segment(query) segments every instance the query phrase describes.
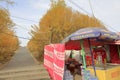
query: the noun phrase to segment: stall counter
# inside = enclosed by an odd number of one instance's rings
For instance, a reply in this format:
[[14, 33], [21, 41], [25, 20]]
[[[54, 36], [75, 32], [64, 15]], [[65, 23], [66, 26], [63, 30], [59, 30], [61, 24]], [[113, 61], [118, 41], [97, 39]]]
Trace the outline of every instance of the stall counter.
[[[99, 68], [101, 67], [96, 67], [96, 72], [98, 79], [99, 80], [120, 80], [120, 65], [118, 65], [108, 64], [106, 68], [107, 69]], [[88, 67], [87, 69], [90, 70], [91, 74], [94, 74], [94, 71], [92, 67]]]

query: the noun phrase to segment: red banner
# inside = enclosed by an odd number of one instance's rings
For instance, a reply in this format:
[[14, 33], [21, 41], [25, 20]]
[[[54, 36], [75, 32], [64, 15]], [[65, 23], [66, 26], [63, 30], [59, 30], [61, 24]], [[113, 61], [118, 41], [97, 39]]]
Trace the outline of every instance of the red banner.
[[64, 54], [65, 50], [64, 44], [52, 44], [50, 45], [46, 45], [44, 49], [44, 65], [48, 72], [52, 80], [63, 80], [64, 70], [64, 66], [65, 62], [64, 64], [65, 56], [65, 52]]

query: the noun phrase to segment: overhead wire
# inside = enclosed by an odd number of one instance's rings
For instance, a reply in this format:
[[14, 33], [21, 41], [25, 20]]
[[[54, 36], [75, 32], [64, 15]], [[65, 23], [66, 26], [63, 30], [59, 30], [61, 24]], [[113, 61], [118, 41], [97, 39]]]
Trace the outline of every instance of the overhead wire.
[[22, 37], [14, 35], [8, 34], [10, 33], [0, 32], [1, 33], [11, 36], [16, 37], [23, 39], [31, 40], [28, 38]]
[[[23, 20], [34, 22], [38, 23], [39, 22], [34, 20], [28, 19], [21, 17], [10, 15], [11, 17]], [[0, 0], [1, 1], [5, 1], [6, 3], [7, 10], [9, 10], [9, 6], [7, 5], [15, 3], [13, 1], [5, 0]], [[5, 8], [3, 7], [0, 5], [1, 8]]]
[[[38, 21], [28, 19], [21, 17], [10, 15], [12, 17], [17, 19], [21, 19], [21, 20], [33, 22], [38, 23]], [[4, 32], [0, 32], [1, 33], [14, 37], [20, 38], [21, 39], [30, 40], [30, 38], [27, 38], [19, 36], [9, 34]], [[27, 31], [31, 31], [30, 30], [20, 25], [16, 24], [15, 25]], [[34, 40], [39, 42], [41, 40], [38, 40], [34, 39]], [[8, 5], [7, 3], [7, 8], [9, 11]], [[46, 32], [41, 32], [42, 34]], [[4, 1], [5, 0], [0, 0], [0, 1]], [[0, 7], [3, 8], [1, 5]], [[34, 38], [34, 37], [33, 36], [33, 38]], [[45, 40], [44, 39], [44, 41], [45, 41]]]
[[[8, 34], [10, 33], [0, 32], [1, 33], [11, 36], [16, 37], [21, 39], [30, 40], [30, 38], [23, 37], [14, 35]], [[30, 30], [18, 24], [14, 24], [17, 26], [27, 31], [31, 31]], [[35, 41], [39, 41], [41, 40], [36, 40], [35, 38]], [[44, 33], [46, 32], [42, 32], [40, 33]]]
[[34, 22], [38, 23], [38, 21], [28, 19], [16, 16], [11, 15], [11, 17], [23, 20], [28, 21]]
[[95, 17], [95, 16], [92, 5], [91, 1], [89, 0], [89, 3], [92, 14], [93, 17]]
[[69, 0], [67, 1], [71, 3], [80, 9], [87, 14], [90, 15], [90, 13], [86, 10], [84, 9], [80, 6], [71, 0]]
[[[12, 35], [8, 33], [2, 32], [0, 32], [1, 33], [14, 37], [20, 38], [21, 39], [30, 40], [30, 38], [20, 37], [21, 36]], [[34, 39], [34, 41], [38, 41], [36, 42], [42, 41], [40, 40]], [[43, 41], [47, 41], [49, 40], [45, 40]]]
[[21, 25], [17, 24], [15, 24], [15, 27], [19, 27], [27, 31], [31, 31], [30, 30], [26, 28]]
[[[120, 32], [119, 31], [115, 29], [109, 25], [108, 25], [104, 23], [104, 24], [116, 32]], [[102, 23], [103, 23], [103, 22], [102, 21]]]
[[[90, 15], [90, 13], [86, 10], [81, 7], [77, 4], [71, 0], [68, 0], [68, 2], [72, 3], [74, 5], [87, 14]], [[89, 1], [89, 3], [92, 11], [92, 15], [96, 18], [93, 11], [92, 5], [90, 0]], [[112, 28], [114, 27], [112, 27], [109, 25], [108, 25], [102, 21], [100, 19], [101, 22], [107, 26], [108, 26], [115, 31], [120, 32], [115, 29]]]
[[[38, 23], [38, 21], [36, 21], [28, 19], [21, 17], [10, 15], [11, 17], [23, 20], [28, 21], [34, 22]], [[14, 24], [17, 26], [27, 31], [31, 31], [30, 30], [18, 24]], [[27, 38], [16, 36], [16, 37], [24, 39], [29, 39]], [[40, 32], [43, 33], [47, 33], [45, 32]]]
[[[3, 33], [10, 36], [16, 37], [21, 39], [30, 40], [32, 39], [30, 38], [29, 38], [18, 36], [9, 34], [4, 32], [0, 32], [1, 33]], [[17, 26], [27, 31], [31, 31], [30, 30], [18, 24], [14, 24]], [[49, 32], [40, 32], [38, 33], [43, 34], [47, 33]], [[39, 40], [33, 39], [36, 41], [41, 41]], [[34, 38], [34, 37], [33, 36], [33, 38]], [[45, 40], [44, 39], [44, 41], [45, 41]]]
[[[95, 18], [95, 20], [94, 22], [96, 23], [97, 20], [96, 20], [97, 19], [94, 13], [92, 5], [91, 0], [87, 0], [89, 1], [90, 10], [91, 8], [92, 17]], [[97, 25], [95, 25], [95, 26], [96, 26]]]
[[[23, 20], [30, 21], [32, 21], [33, 22], [33, 20], [23, 18], [14, 16], [10, 16], [16, 18]], [[16, 24], [16, 26], [20, 27], [25, 30], [27, 31], [31, 31], [30, 30], [20, 25]], [[30, 39], [22, 37], [16, 36], [19, 38], [30, 40]], [[49, 32], [38, 32], [41, 34], [41, 33], [44, 34]], [[34, 22], [38, 22], [36, 21], [34, 21]], [[39, 41], [41, 40], [36, 40]], [[45, 41], [44, 39], [43, 41]], [[30, 34], [30, 33], [29, 32], [29, 34]], [[33, 38], [34, 38], [34, 37], [33, 36]], [[47, 41], [48, 41], [48, 40], [47, 39]]]
[[[94, 13], [91, 1], [89, 0], [90, 7], [92, 12], [93, 17], [95, 17], [96, 18], [94, 14]], [[102, 21], [101, 22], [112, 29], [117, 32], [118, 32], [118, 31], [109, 25], [108, 25]]]

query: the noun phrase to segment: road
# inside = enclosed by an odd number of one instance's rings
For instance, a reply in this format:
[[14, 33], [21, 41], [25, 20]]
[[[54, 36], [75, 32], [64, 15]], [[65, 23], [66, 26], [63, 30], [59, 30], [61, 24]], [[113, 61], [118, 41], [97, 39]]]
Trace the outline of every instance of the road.
[[41, 63], [41, 65], [36, 64], [38, 63], [36, 62], [35, 62], [33, 58], [29, 52], [25, 47], [20, 47], [16, 52], [16, 53], [9, 63], [2, 69], [0, 71], [0, 80], [50, 80], [50, 78], [47, 71], [46, 70]]
[[28, 66], [32, 66], [33, 64], [33, 66], [38, 64], [34, 61], [34, 60], [30, 53], [27, 49], [26, 47], [20, 47], [16, 52], [16, 53], [9, 63], [1, 70], [11, 69], [21, 67]]

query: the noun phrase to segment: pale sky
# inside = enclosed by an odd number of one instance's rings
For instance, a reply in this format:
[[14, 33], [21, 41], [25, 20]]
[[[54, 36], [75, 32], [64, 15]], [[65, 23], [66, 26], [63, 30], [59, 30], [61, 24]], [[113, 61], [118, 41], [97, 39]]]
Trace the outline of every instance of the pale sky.
[[[15, 2], [16, 3], [12, 6], [8, 6], [11, 16], [12, 20], [18, 25], [20, 26], [15, 26], [15, 30], [17, 35], [18, 36], [26, 38], [31, 38], [31, 37], [28, 32], [30, 32], [31, 26], [32, 25], [37, 24], [37, 26], [39, 22], [42, 17], [46, 12], [49, 9], [50, 5], [50, 0], [14, 0]], [[90, 0], [92, 5], [93, 10], [95, 17], [96, 17], [103, 22], [108, 25], [110, 25], [106, 27], [111, 31], [118, 32], [120, 32], [120, 0]], [[67, 7], [68, 6], [72, 8], [72, 9], [77, 10], [84, 13], [84, 11], [83, 11], [75, 5], [71, 3], [71, 1], [75, 3], [84, 9], [91, 15], [92, 15], [92, 13], [90, 7], [89, 0], [66, 0]], [[21, 42], [21, 46], [26, 46], [28, 41], [30, 40], [28, 40], [19, 38], [20, 42]], [[1, 2], [0, 1], [0, 5], [4, 7], [7, 7], [5, 3]], [[21, 18], [23, 19], [20, 19]], [[25, 19], [27, 20], [24, 20]]]

